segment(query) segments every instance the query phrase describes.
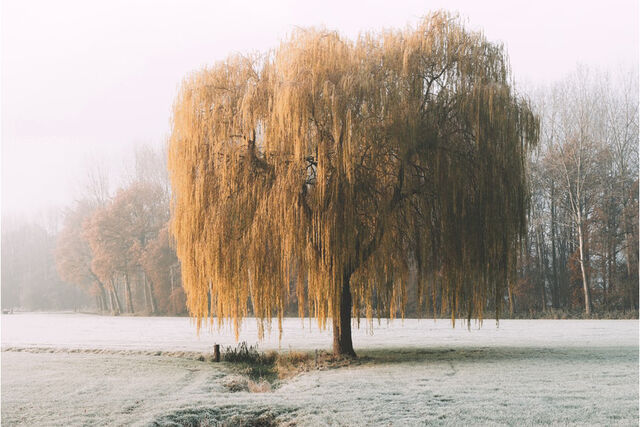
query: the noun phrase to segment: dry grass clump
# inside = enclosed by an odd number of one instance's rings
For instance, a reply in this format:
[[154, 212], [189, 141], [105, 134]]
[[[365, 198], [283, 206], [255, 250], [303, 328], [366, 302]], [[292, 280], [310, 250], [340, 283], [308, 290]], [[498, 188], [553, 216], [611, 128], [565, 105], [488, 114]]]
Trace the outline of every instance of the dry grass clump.
[[[272, 382], [277, 380], [278, 376], [275, 370], [275, 365], [278, 353], [273, 351], [266, 353], [258, 351], [257, 345], [253, 346], [248, 346], [246, 342], [241, 342], [235, 348], [230, 346], [224, 349], [222, 353], [222, 361], [234, 364], [234, 369], [238, 374], [242, 375], [254, 383], [253, 388], [257, 390], [265, 387], [258, 385], [265, 381]], [[248, 383], [245, 388], [249, 389]]]
[[277, 358], [277, 353], [272, 351], [267, 353], [261, 352], [258, 351], [258, 346], [248, 346], [244, 340], [235, 347], [236, 348], [230, 346], [225, 348], [222, 354], [222, 359], [227, 362], [234, 363], [244, 363], [252, 365], [272, 365], [275, 361], [276, 356]]
[[267, 381], [263, 379], [259, 380], [261, 381], [255, 382], [251, 380], [248, 380], [247, 385], [248, 391], [254, 393], [264, 393], [272, 391], [272, 387], [270, 383]]
[[264, 393], [272, 391], [272, 386], [270, 382], [263, 378], [254, 381], [243, 375], [230, 375], [223, 384], [228, 391], [233, 393], [238, 392]]
[[276, 358], [275, 367], [279, 379], [289, 378], [301, 372], [308, 371], [313, 359], [309, 353], [293, 351], [290, 351], [285, 353], [279, 353]]
[[249, 381], [246, 377], [238, 375], [229, 375], [223, 384], [228, 391], [232, 392], [236, 392], [247, 391], [249, 390], [248, 381]]

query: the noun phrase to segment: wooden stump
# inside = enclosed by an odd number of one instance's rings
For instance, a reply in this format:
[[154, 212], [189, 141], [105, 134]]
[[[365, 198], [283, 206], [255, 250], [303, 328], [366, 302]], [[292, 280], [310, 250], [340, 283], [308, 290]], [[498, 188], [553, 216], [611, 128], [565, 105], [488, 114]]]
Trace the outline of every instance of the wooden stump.
[[218, 344], [214, 344], [214, 362], [220, 362], [220, 345]]

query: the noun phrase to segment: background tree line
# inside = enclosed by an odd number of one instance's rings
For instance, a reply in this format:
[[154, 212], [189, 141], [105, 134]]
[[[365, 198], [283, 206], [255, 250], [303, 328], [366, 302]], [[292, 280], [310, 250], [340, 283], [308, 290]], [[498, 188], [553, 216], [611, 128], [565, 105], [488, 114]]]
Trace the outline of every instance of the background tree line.
[[[4, 221], [2, 232], [2, 308], [45, 309], [82, 309], [117, 315], [122, 313], [161, 314], [187, 314], [177, 258], [171, 246], [168, 231], [170, 191], [166, 171], [166, 151], [143, 147], [135, 150], [133, 164], [119, 189], [112, 195], [110, 191], [109, 177], [102, 165], [96, 165], [89, 169], [85, 188], [80, 197], [53, 220], [49, 230], [34, 224], [15, 224]], [[68, 294], [74, 297], [72, 301], [64, 298]]]
[[537, 92], [534, 96], [541, 122], [541, 140], [537, 150], [530, 159], [531, 208], [527, 239], [522, 244], [517, 274], [510, 299], [512, 311], [530, 312], [550, 309], [583, 310], [587, 315], [593, 311], [638, 310], [638, 77], [637, 69], [612, 76], [581, 67], [566, 79]]
[[[531, 192], [528, 233], [518, 249], [516, 271], [510, 272], [509, 286], [504, 298], [503, 314], [522, 317], [548, 315], [562, 311], [569, 315], [623, 312], [638, 313], [638, 69], [611, 75], [581, 67], [563, 81], [529, 92], [540, 120], [540, 144], [528, 161]], [[2, 308], [37, 310], [83, 309], [104, 313], [187, 314], [179, 266], [168, 230], [171, 197], [164, 149], [136, 148], [133, 165], [117, 192], [110, 191], [108, 176], [100, 165], [90, 168], [85, 189], [77, 200], [63, 211], [47, 213], [45, 221], [31, 222], [13, 218], [2, 218]], [[407, 287], [408, 301], [405, 313], [407, 317], [419, 316], [417, 283], [410, 277]], [[297, 300], [292, 295], [286, 312], [297, 316]], [[490, 310], [495, 301], [491, 298], [486, 301]]]

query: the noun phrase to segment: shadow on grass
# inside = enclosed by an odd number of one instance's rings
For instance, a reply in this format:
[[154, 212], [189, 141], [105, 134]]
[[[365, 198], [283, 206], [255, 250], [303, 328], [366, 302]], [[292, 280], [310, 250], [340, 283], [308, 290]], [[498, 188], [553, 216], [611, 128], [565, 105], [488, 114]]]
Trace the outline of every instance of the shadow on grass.
[[638, 361], [638, 348], [633, 346], [608, 347], [506, 347], [454, 347], [371, 349], [365, 349], [358, 351], [358, 364], [384, 364], [407, 363], [442, 362], [463, 362], [472, 363], [476, 362], [509, 361], [543, 359], [553, 361], [571, 360], [576, 361], [592, 361], [597, 362], [614, 358], [632, 361]]

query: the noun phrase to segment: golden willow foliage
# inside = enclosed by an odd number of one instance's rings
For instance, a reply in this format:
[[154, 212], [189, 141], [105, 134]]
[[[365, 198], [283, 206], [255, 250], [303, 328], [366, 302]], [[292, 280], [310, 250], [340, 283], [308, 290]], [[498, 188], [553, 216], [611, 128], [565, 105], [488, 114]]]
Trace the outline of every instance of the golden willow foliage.
[[407, 299], [406, 285], [410, 272], [418, 278], [422, 306], [441, 299], [441, 311], [481, 318], [488, 297], [493, 296], [499, 311], [518, 238], [524, 234], [528, 200], [525, 166], [526, 151], [538, 141], [538, 121], [525, 101], [514, 93], [504, 47], [488, 42], [482, 34], [465, 29], [459, 20], [443, 12], [427, 16], [415, 29], [361, 35], [354, 43], [331, 31], [299, 30], [266, 56], [233, 56], [186, 79], [174, 107], [169, 166], [174, 193], [172, 231], [176, 239], [188, 308], [200, 325], [204, 318], [232, 319], [237, 333], [241, 318], [249, 313], [248, 303], [259, 320], [282, 319], [291, 283], [295, 282], [300, 314], [315, 316], [323, 327], [328, 318], [340, 319], [340, 294], [352, 289], [354, 317], [401, 313]]

